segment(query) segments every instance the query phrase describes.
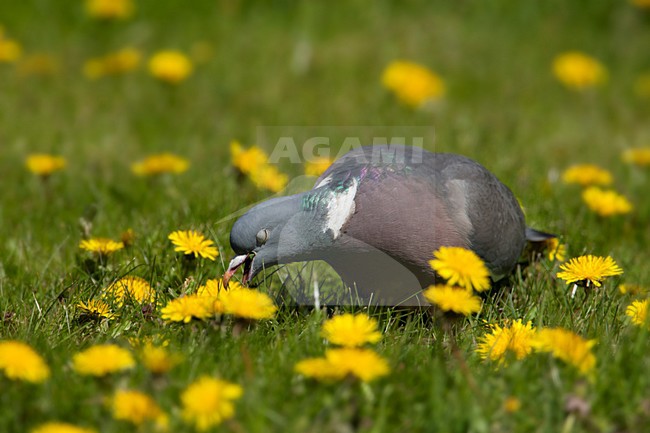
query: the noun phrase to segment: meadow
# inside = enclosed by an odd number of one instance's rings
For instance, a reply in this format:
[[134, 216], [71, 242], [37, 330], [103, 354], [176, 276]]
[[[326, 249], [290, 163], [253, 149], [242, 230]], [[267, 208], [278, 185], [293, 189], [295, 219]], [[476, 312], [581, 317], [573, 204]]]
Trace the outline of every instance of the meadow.
[[[650, 170], [650, 4], [644, 0], [576, 3], [491, 1], [313, 2], [115, 0], [102, 10], [102, 1], [0, 1], [0, 428], [2, 432], [228, 431], [233, 432], [644, 432], [650, 424], [650, 333], [646, 318], [650, 270]], [[327, 131], [336, 148], [344, 135], [383, 135], [388, 127], [436, 132], [427, 149], [462, 154], [481, 162], [509, 186], [523, 205], [528, 225], [557, 235], [566, 257], [549, 257], [548, 251], [529, 253], [508, 280], [481, 294], [481, 311], [470, 315], [428, 315], [357, 308], [348, 311], [375, 319], [382, 338], [370, 345], [389, 367], [375, 378], [353, 373], [323, 381], [295, 369], [301, 360], [322, 356], [333, 344], [321, 331], [329, 317], [344, 313], [279, 305], [271, 318], [255, 319], [221, 312], [205, 317], [170, 318], [164, 308], [222, 276], [234, 254], [228, 242], [234, 215], [247, 206], [283, 192], [284, 183], [305, 185], [306, 162], [244, 167], [255, 146], [264, 130]], [[524, 334], [508, 340], [502, 357], [493, 359], [477, 350], [492, 331], [530, 322], [529, 331], [561, 327], [578, 337], [575, 341], [596, 359], [592, 367], [531, 347]], [[623, 272], [602, 280], [602, 286], [576, 287], [557, 276], [563, 263], [586, 254], [613, 259]], [[414, 102], [386, 84], [386, 69], [397, 61], [413, 62], [430, 92]], [[194, 257], [175, 250], [170, 233], [195, 229], [213, 242], [219, 255]], [[107, 310], [87, 308], [90, 300], [101, 300], [124, 277], [139, 277], [150, 286], [151, 298], [112, 293]], [[590, 206], [584, 195], [592, 182], [625, 198], [629, 205], [608, 214]], [[577, 181], [565, 175], [574, 164], [594, 164], [608, 179]], [[33, 154], [55, 155], [65, 163], [46, 174], [25, 164]], [[82, 240], [109, 238], [123, 244], [113, 252], [96, 253], [80, 247]], [[190, 407], [190, 386], [203, 378], [219, 379], [217, 394], [194, 394], [195, 412]], [[106, 343], [117, 346], [118, 353], [91, 358], [85, 372], [76, 355]], [[281, 273], [268, 272], [257, 288], [273, 299], [282, 288]], [[145, 163], [147, 157], [164, 153], [180, 158], [160, 172]], [[564, 76], [556, 70], [559, 57], [574, 51], [584, 55]], [[115, 395], [123, 389], [146, 394], [151, 400], [126, 399], [120, 412]], [[156, 69], [150, 61], [166, 49], [180, 54]], [[94, 369], [123, 357], [124, 365], [98, 375]], [[35, 354], [5, 344], [14, 341], [27, 344]], [[200, 410], [221, 414], [198, 423]], [[629, 315], [633, 301], [646, 309]], [[124, 56], [105, 57], [129, 47]], [[320, 284], [336, 284], [329, 276]]]

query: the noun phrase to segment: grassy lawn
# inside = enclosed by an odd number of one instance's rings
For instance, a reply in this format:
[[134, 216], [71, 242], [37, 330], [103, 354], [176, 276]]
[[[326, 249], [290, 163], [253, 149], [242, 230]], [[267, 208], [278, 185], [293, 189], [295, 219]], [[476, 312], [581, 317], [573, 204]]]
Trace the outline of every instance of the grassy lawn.
[[[580, 4], [557, 1], [533, 2], [351, 2], [177, 1], [134, 0], [135, 10], [126, 20], [101, 20], [89, 16], [82, 1], [0, 2], [0, 38], [16, 40], [23, 48], [20, 58], [0, 65], [0, 339], [27, 342], [49, 364], [50, 378], [36, 385], [0, 374], [0, 432], [24, 432], [55, 419], [103, 432], [156, 431], [155, 422], [138, 426], [114, 418], [109, 401], [117, 389], [133, 389], [148, 393], [168, 416], [168, 431], [193, 431], [183, 414], [180, 394], [201, 376], [217, 377], [242, 386], [233, 417], [214, 427], [216, 431], [249, 432], [641, 432], [650, 424], [650, 340], [647, 327], [635, 326], [625, 312], [631, 301], [645, 299], [647, 292], [622, 294], [620, 284], [650, 288], [650, 169], [622, 161], [625, 149], [650, 146], [650, 91], [638, 88], [638, 77], [650, 71], [650, 11], [625, 2], [603, 1]], [[545, 258], [520, 268], [500, 287], [485, 293], [482, 311], [467, 318], [434, 320], [393, 311], [363, 311], [377, 319], [384, 338], [373, 347], [390, 365], [390, 374], [367, 383], [349, 378], [324, 384], [295, 373], [296, 362], [323, 354], [327, 345], [320, 334], [326, 313], [281, 306], [273, 319], [247, 323], [228, 317], [179, 323], [162, 320], [161, 308], [170, 300], [222, 275], [234, 254], [228, 242], [234, 213], [273, 194], [239, 175], [232, 166], [229, 145], [235, 139], [248, 148], [269, 131], [316, 131], [331, 136], [334, 155], [346, 135], [383, 135], [388, 125], [414, 131], [435, 131], [435, 141], [425, 143], [429, 150], [459, 153], [481, 162], [510, 187], [524, 206], [528, 225], [557, 234], [567, 246], [566, 259], [588, 254], [612, 257], [625, 273], [605, 280], [601, 288], [570, 295], [571, 286], [556, 277], [561, 262]], [[540, 327], [562, 327], [594, 342], [595, 367], [589, 375], [544, 352], [501, 363], [483, 360], [475, 349], [494, 324], [504, 325], [517, 318]], [[382, 71], [398, 58], [418, 62], [444, 79], [446, 94], [432, 106], [416, 109], [403, 104], [381, 85]], [[594, 163], [612, 172], [612, 188], [628, 198], [634, 209], [625, 215], [598, 216], [582, 202], [580, 186], [562, 182], [563, 170], [575, 163]], [[78, 307], [124, 276], [138, 276], [150, 283], [156, 294], [156, 305], [121, 305], [114, 320], [86, 318]], [[84, 376], [73, 369], [72, 356], [88, 347], [114, 342], [137, 357], [135, 367], [103, 378]], [[604, 83], [581, 91], [566, 87], [552, 73], [553, 60], [563, 52], [578, 50], [598, 60], [608, 72]], [[193, 73], [175, 85], [152, 78], [146, 63], [156, 52], [169, 49], [183, 52], [193, 61]], [[85, 61], [130, 46], [143, 56], [134, 71], [92, 79], [83, 74]], [[174, 230], [199, 230], [219, 248], [216, 260], [183, 258], [167, 238]], [[162, 151], [185, 157], [190, 166], [184, 173], [145, 177], [133, 174], [131, 164]], [[137, 342], [152, 338], [183, 359], [166, 374], [152, 374], [139, 360]], [[86, 236], [118, 239], [129, 227], [136, 234], [133, 244], [101, 261], [78, 246]], [[64, 156], [66, 168], [44, 179], [26, 170], [25, 159], [36, 152]], [[303, 165], [282, 160], [278, 168], [304, 186]], [[258, 287], [273, 296], [281, 288], [281, 270]], [[319, 284], [336, 284], [328, 274]]]

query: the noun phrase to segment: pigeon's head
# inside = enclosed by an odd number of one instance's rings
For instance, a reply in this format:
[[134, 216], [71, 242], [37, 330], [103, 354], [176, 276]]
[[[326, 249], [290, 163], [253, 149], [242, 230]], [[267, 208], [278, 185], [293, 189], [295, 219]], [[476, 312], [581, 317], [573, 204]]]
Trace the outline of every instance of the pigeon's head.
[[233, 258], [223, 278], [224, 287], [239, 268], [243, 266], [244, 272], [242, 281], [245, 285], [263, 269], [278, 264], [310, 259], [312, 247], [317, 247], [320, 241], [310, 229], [309, 219], [301, 209], [301, 194], [293, 196], [274, 198], [255, 206], [237, 220], [233, 226], [230, 235], [230, 243], [237, 256]]

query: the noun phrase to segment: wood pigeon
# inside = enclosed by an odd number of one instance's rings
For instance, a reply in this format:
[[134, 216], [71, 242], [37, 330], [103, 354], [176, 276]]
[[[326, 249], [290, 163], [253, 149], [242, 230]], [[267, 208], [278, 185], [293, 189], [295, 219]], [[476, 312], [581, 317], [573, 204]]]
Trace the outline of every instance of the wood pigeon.
[[436, 276], [429, 263], [435, 250], [442, 246], [459, 246], [473, 250], [483, 259], [495, 281], [515, 268], [527, 240], [541, 241], [552, 236], [526, 227], [523, 213], [513, 193], [488, 170], [473, 160], [456, 154], [427, 152], [421, 148], [396, 145], [376, 145], [353, 149], [334, 163], [320, 176], [311, 190], [294, 195], [270, 199], [252, 208], [235, 222], [230, 235], [231, 246], [238, 255], [232, 260], [224, 277], [224, 286], [240, 266], [244, 267], [243, 284], [247, 283], [262, 270], [276, 265], [301, 261], [324, 260], [337, 272], [353, 295], [351, 302], [357, 305], [412, 306], [427, 305], [420, 291], [435, 283]]

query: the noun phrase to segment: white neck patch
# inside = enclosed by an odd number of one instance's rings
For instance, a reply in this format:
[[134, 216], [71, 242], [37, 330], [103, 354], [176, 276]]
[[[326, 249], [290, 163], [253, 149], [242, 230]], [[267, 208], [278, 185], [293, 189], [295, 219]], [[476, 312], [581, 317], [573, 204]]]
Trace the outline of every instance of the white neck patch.
[[312, 188], [315, 189], [316, 189], [322, 186], [324, 186], [328, 184], [332, 181], [332, 177], [330, 176], [327, 177], [323, 179]]
[[327, 206], [328, 212], [327, 210], [326, 222], [324, 232], [331, 230], [333, 234], [334, 239], [338, 238], [341, 232], [343, 226], [353, 214], [355, 210], [355, 198], [358, 187], [358, 183], [356, 179], [353, 179], [351, 184], [347, 190], [341, 193], [333, 193], [330, 201]]

